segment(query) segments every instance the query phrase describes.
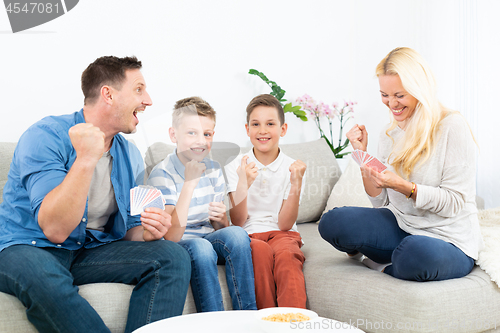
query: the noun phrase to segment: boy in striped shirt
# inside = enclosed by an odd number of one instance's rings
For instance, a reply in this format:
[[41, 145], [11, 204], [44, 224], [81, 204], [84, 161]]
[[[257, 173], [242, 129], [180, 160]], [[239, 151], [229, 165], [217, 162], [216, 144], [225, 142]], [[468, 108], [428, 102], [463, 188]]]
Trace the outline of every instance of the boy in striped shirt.
[[198, 97], [190, 97], [176, 102], [173, 115], [172, 126], [169, 130], [170, 138], [177, 148], [153, 169], [147, 183], [160, 189], [166, 202], [164, 210], [172, 216], [172, 225], [165, 236], [165, 239], [177, 242], [187, 250], [191, 257], [192, 268], [191, 285], [196, 306], [198, 312], [217, 311], [224, 310], [220, 285], [218, 281], [217, 262], [226, 262], [226, 278], [234, 309], [250, 310], [256, 308], [253, 270], [249, 236], [243, 229], [229, 224], [223, 199], [225, 192], [225, 183], [220, 164], [207, 157], [212, 145], [216, 117], [214, 109], [205, 101]]

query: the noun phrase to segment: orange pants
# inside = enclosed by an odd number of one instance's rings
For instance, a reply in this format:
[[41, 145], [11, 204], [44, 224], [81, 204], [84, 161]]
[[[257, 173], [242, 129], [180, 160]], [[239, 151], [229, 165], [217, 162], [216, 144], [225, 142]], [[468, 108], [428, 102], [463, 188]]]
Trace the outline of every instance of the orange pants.
[[256, 233], [250, 234], [253, 264], [254, 268], [255, 282], [256, 301], [258, 309], [280, 306], [281, 307], [289, 307], [306, 308], [306, 294], [304, 276], [302, 271], [305, 258], [301, 250], [302, 242], [299, 232], [287, 231], [269, 231], [271, 232]]

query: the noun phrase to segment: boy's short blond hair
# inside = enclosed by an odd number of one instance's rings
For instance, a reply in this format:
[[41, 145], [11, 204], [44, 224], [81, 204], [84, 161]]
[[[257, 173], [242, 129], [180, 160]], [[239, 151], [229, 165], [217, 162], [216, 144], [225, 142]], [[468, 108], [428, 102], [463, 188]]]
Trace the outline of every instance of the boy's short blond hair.
[[215, 124], [216, 118], [216, 113], [209, 103], [199, 97], [194, 96], [186, 98], [180, 100], [175, 103], [174, 109], [172, 117], [172, 125], [174, 128], [178, 127], [181, 118], [186, 115], [196, 115], [211, 118]]

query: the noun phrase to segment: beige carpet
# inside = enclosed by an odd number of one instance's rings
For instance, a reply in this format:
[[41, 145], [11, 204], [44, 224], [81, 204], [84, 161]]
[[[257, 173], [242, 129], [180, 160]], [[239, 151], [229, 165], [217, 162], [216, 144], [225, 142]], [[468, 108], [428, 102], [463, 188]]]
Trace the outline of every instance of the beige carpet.
[[478, 216], [485, 247], [480, 253], [477, 261], [476, 262], [491, 278], [500, 288], [500, 208], [493, 208], [495, 209], [481, 210], [479, 211]]

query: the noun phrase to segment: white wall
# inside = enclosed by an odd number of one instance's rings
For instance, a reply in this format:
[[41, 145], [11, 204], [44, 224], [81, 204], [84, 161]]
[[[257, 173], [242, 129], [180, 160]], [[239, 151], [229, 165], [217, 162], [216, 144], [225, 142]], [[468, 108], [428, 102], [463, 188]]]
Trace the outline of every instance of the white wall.
[[[500, 11], [500, 1], [483, 1], [479, 0], [477, 7], [478, 28], [477, 39], [477, 83], [476, 90], [472, 91], [474, 98], [476, 121], [476, 138], [479, 142], [480, 150], [478, 157], [478, 195], [484, 198], [486, 207], [500, 207], [500, 150], [499, 145], [500, 133], [499, 129], [500, 121], [500, 110], [497, 103], [500, 87], [500, 39], [498, 34], [500, 30], [500, 22], [496, 16]], [[463, 93], [470, 93], [468, 90]]]
[[[499, 163], [495, 148], [495, 108], [493, 104], [499, 69], [494, 54], [488, 54], [499, 44], [490, 31], [499, 31], [499, 25], [494, 13], [498, 13], [498, 3], [494, 0], [391, 0], [231, 1], [82, 0], [74, 9], [58, 19], [25, 32], [11, 34], [7, 14], [0, 9], [0, 40], [2, 67], [0, 94], [5, 124], [0, 132], [0, 141], [16, 141], [28, 126], [45, 115], [67, 113], [81, 109], [83, 99], [79, 82], [81, 73], [90, 62], [102, 55], [135, 55], [144, 62], [143, 72], [154, 103], [141, 117], [138, 132], [132, 136], [141, 150], [157, 140], [169, 142], [167, 130], [174, 101], [188, 96], [199, 95], [213, 105], [219, 114], [215, 139], [247, 146], [248, 141], [244, 131], [244, 111], [247, 103], [256, 94], [269, 92], [267, 86], [256, 77], [246, 74], [250, 68], [257, 68], [288, 91], [286, 97], [292, 100], [306, 93], [327, 103], [349, 99], [358, 101], [353, 122], [366, 124], [370, 134], [369, 150], [375, 153], [379, 129], [390, 119], [386, 109], [380, 102], [377, 81], [374, 76], [374, 67], [389, 51], [398, 46], [412, 46], [426, 58], [434, 70], [440, 86], [440, 97], [445, 104], [461, 111], [470, 119], [476, 110], [462, 110], [460, 95], [467, 94], [468, 85], [475, 87], [478, 115], [473, 127], [481, 147], [478, 182], [478, 193], [486, 198], [487, 207], [500, 206], [500, 176], [489, 167], [491, 162]], [[312, 122], [304, 123], [288, 114], [289, 131], [283, 142], [288, 143], [310, 141], [318, 138], [318, 131]], [[473, 61], [462, 52], [471, 43], [463, 44], [472, 35], [478, 46], [478, 74], [472, 82], [467, 81], [472, 72], [464, 64]], [[488, 19], [472, 20], [476, 25], [464, 25], [469, 11]]]

